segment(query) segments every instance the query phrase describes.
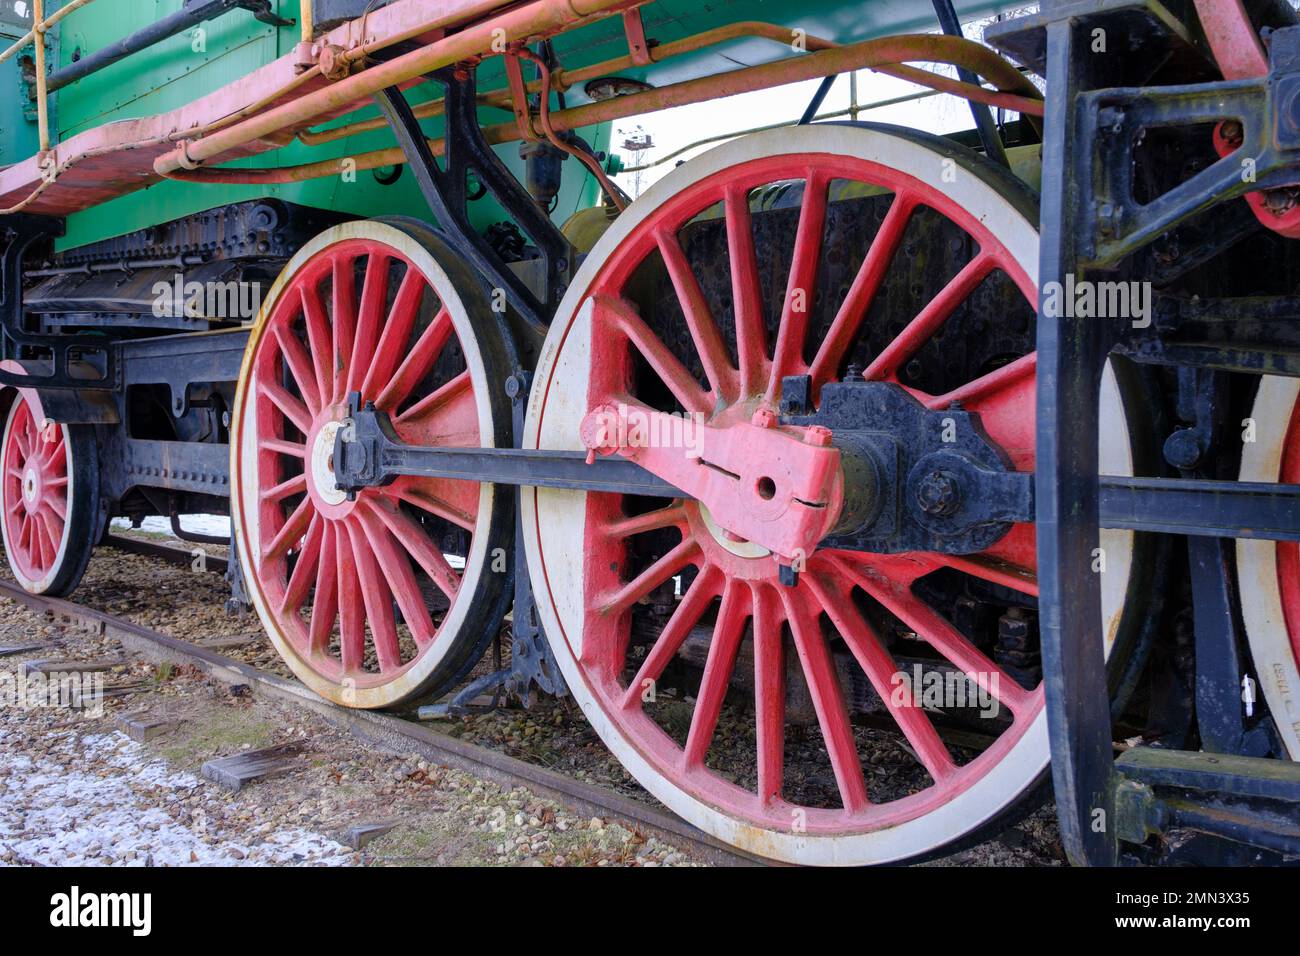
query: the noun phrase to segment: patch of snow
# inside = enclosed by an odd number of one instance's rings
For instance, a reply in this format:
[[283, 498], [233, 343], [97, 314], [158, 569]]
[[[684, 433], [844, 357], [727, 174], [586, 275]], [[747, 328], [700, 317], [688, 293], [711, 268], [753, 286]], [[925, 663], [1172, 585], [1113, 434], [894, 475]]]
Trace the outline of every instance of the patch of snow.
[[256, 837], [224, 831], [210, 824], [202, 808], [193, 809], [193, 825], [179, 823], [165, 808], [179, 808], [207, 788], [194, 774], [172, 772], [163, 761], [151, 758], [143, 747], [119, 732], [89, 735], [57, 734], [43, 739], [47, 752], [34, 758], [15, 752], [16, 734], [0, 730], [0, 856], [11, 849], [20, 860], [47, 865], [349, 865], [350, 850], [327, 837], [297, 828], [283, 828]]
[[[229, 538], [232, 531], [229, 516], [195, 514], [181, 516], [181, 527], [186, 531]], [[171, 527], [169, 518], [158, 516], [151, 516], [144, 518], [139, 530], [170, 535]], [[133, 527], [130, 519], [118, 517], [112, 520], [111, 527], [120, 530], [129, 530]]]

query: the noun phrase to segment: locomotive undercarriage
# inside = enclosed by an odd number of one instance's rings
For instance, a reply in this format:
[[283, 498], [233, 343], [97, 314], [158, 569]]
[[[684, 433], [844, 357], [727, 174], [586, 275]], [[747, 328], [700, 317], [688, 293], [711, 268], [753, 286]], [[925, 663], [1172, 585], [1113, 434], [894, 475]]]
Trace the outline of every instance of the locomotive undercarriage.
[[[1300, 37], [1281, 8], [1255, 11], [1272, 30], [1269, 75], [1220, 81], [1195, 19], [1145, 3], [1054, 4], [990, 33], [990, 42], [1048, 78], [1041, 203], [996, 166], [940, 140], [867, 125], [797, 127], [786, 141], [761, 134], [696, 161], [617, 220], [584, 263], [488, 149], [477, 126], [473, 67], [433, 75], [448, 97], [448, 162], [439, 167], [396, 87], [378, 96], [442, 232], [410, 219], [354, 223], [281, 204], [249, 203], [43, 260], [28, 251], [58, 221], [14, 216], [4, 270], [5, 381], [21, 387], [26, 420], [6, 389], [6, 418], [33, 443], [61, 428], [65, 469], [94, 484], [93, 517], [77, 512], [89, 542], [48, 589], [69, 590], [108, 517], [235, 512], [234, 598], [256, 607], [293, 669], [318, 692], [351, 706], [397, 706], [457, 687], [496, 635], [513, 600], [510, 666], [470, 683], [439, 714], [492, 687], [574, 694], [613, 751], [664, 803], [713, 834], [799, 862], [868, 862], [924, 856], [1004, 822], [1038, 791], [1049, 747], [1065, 850], [1075, 862], [1281, 862], [1300, 855], [1300, 784], [1286, 682], [1256, 658], [1269, 577], [1299, 537], [1297, 481], [1243, 433], [1248, 421], [1289, 410], [1300, 347], [1290, 220], [1298, 143], [1290, 97]], [[145, 291], [180, 276], [215, 283], [275, 281], [256, 324], [206, 312], [158, 315]], [[1098, 280], [1149, 294], [1149, 310], [1116, 318], [1034, 309], [1039, 292], [1056, 280], [1067, 291]], [[658, 424], [699, 416], [714, 475], [626, 438], [629, 410]], [[465, 217], [467, 171], [488, 188], [531, 242], [520, 263], [477, 236]], [[969, 803], [998, 776], [1011, 796], [950, 828], [893, 847], [882, 831], [916, 832], [936, 803]], [[750, 488], [800, 520], [752, 518], [733, 506]], [[1124, 37], [1125, 55], [1093, 56], [1097, 29]], [[1284, 449], [1295, 430], [1260, 420], [1268, 441]], [[944, 160], [975, 185], [935, 185]], [[874, 773], [883, 752], [910, 762], [908, 772]], [[349, 583], [325, 570], [332, 559], [359, 568]], [[582, 394], [576, 411], [549, 397]], [[1241, 181], [1237, 149], [1255, 177]]]

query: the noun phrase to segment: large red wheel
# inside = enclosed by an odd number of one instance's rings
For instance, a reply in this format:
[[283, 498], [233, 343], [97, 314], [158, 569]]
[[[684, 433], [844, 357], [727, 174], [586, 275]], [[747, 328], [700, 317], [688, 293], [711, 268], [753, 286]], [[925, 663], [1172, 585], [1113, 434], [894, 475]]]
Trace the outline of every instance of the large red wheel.
[[30, 402], [18, 393], [10, 405], [0, 450], [4, 473], [0, 485], [0, 522], [7, 559], [15, 577], [25, 591], [62, 597], [74, 590], [83, 575], [93, 549], [98, 511], [98, 473], [93, 436], [87, 428], [38, 421]]
[[[894, 861], [933, 853], [998, 818], [1040, 782], [1049, 758], [1042, 689], [1036, 679], [1014, 678], [933, 603], [934, 582], [963, 580], [1001, 591], [1009, 607], [1033, 608], [1037, 592], [1033, 527], [1018, 526], [982, 554], [964, 555], [817, 550], [791, 588], [782, 584], [775, 555], [723, 527], [700, 503], [528, 488], [522, 517], [529, 567], [546, 631], [572, 692], [606, 743], [632, 774], [664, 803], [707, 832], [753, 852], [791, 862], [849, 864]], [[866, 378], [895, 382], [958, 307], [979, 308], [978, 290], [998, 272], [1032, 324], [1038, 251], [1035, 208], [1023, 190], [951, 144], [886, 128], [808, 126], [745, 137], [689, 162], [654, 187], [613, 224], [581, 268], [552, 326], [535, 380], [524, 446], [581, 449], [580, 426], [590, 410], [616, 406], [700, 415], [719, 428], [775, 414], [783, 376], [810, 375], [814, 394], [844, 374], [896, 256], [944, 255], [944, 247], [918, 251], [908, 225], [923, 209], [950, 225], [970, 241], [970, 256], [934, 295], [915, 302], [891, 338], [863, 364]], [[934, 394], [908, 386], [931, 409], [960, 400], [1019, 471], [1034, 469], [1034, 355], [1024, 354]], [[1001, 720], [990, 725], [979, 750], [965, 750], [944, 736], [918, 698], [897, 693], [904, 654], [935, 672], [967, 672], [997, 701]], [[823, 241], [834, 198], [893, 195], [872, 237], [857, 251]], [[756, 241], [754, 206], [784, 194], [801, 196], [790, 257], [778, 271]], [[1108, 532], [1104, 593], [1108, 648], [1116, 641], [1132, 563], [1132, 535]], [[1103, 389], [1104, 465], [1112, 473], [1129, 473], [1132, 463], [1116, 378], [1108, 373]], [[704, 219], [720, 223], [703, 246], [716, 252], [716, 266], [692, 265], [684, 236]], [[860, 264], [840, 292], [818, 286], [831, 258], [848, 256]], [[886, 775], [875, 765], [882, 732], [911, 760], [908, 770]], [[677, 300], [671, 311], [647, 299], [647, 275], [667, 273]], [[852, 718], [868, 686], [884, 706], [884, 729]], [[835, 296], [830, 321], [812, 330], [812, 302]], [[808, 727], [797, 727], [790, 708], [810, 699]], [[693, 677], [666, 679], [687, 657]], [[718, 294], [718, 275], [729, 276], [730, 297]], [[991, 330], [1013, 317], [990, 313]], [[782, 431], [815, 440], [789, 424]]]
[[[1300, 544], [1291, 542], [1239, 539], [1237, 567], [1243, 617], [1260, 686], [1281, 738], [1291, 758], [1300, 761]], [[1251, 416], [1255, 429], [1254, 440], [1244, 444], [1240, 480], [1300, 484], [1300, 379], [1264, 375], [1261, 379]]]
[[468, 481], [403, 478], [388, 486], [363, 489], [352, 501], [333, 481], [333, 450], [351, 392], [388, 413], [401, 439], [412, 444], [492, 447], [509, 442], [509, 422], [503, 386], [509, 363], [480, 285], [439, 238], [416, 222], [357, 221], [327, 231], [300, 250], [274, 285], [249, 341], [232, 423], [232, 512], [241, 561], [257, 611], [284, 660], [305, 683], [334, 702], [365, 708], [394, 706], [438, 691], [470, 668], [504, 616], [512, 508], [510, 490]]

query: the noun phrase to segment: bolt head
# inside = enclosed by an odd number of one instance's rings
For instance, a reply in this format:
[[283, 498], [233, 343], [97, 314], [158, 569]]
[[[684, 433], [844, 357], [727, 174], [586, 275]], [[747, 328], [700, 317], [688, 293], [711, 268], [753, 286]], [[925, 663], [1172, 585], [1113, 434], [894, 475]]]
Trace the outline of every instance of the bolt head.
[[804, 443], [818, 447], [828, 447], [832, 444], [833, 434], [831, 430], [823, 426], [817, 425], [809, 426], [803, 437]]
[[945, 471], [931, 471], [921, 478], [916, 490], [916, 500], [922, 511], [936, 517], [946, 517], [956, 512], [961, 502], [960, 486], [955, 476]]
[[761, 407], [754, 412], [750, 422], [756, 426], [762, 428], [771, 428], [775, 426], [777, 420], [775, 413], [769, 408], [765, 407]]

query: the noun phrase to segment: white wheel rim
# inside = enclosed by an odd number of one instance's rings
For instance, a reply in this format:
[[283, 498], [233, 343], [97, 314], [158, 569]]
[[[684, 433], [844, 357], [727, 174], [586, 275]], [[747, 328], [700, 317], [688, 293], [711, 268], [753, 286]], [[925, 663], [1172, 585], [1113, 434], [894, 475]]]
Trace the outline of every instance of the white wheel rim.
[[[1286, 750], [1293, 760], [1300, 760], [1300, 672], [1284, 616], [1275, 541], [1237, 539], [1237, 573], [1244, 622], [1259, 684]], [[1255, 441], [1243, 443], [1240, 481], [1275, 482], [1280, 478], [1285, 438], [1300, 394], [1300, 379], [1266, 375], [1261, 379], [1251, 415], [1256, 427]]]
[[[257, 436], [246, 420], [256, 392], [255, 379], [250, 373], [258, 345], [281, 293], [308, 261], [331, 246], [349, 239], [373, 240], [394, 248], [421, 270], [451, 316], [475, 391], [482, 446], [494, 447], [496, 428], [488, 395], [490, 384], [468, 312], [446, 271], [420, 242], [390, 224], [362, 219], [336, 226], [312, 239], [290, 260], [264, 299], [246, 348], [231, 423], [232, 524], [242, 567], [255, 568], [253, 555], [260, 554], [256, 517], [258, 509]], [[391, 706], [414, 694], [459, 646], [457, 637], [464, 628], [475, 624], [467, 619], [472, 595], [480, 585], [488, 560], [488, 533], [496, 492], [494, 484], [480, 484], [477, 519], [460, 584], [463, 597], [454, 601], [438, 628], [438, 639], [399, 675], [378, 686], [342, 686], [322, 676], [306, 661], [278, 625], [255, 574], [245, 574], [248, 592], [272, 643], [295, 675], [319, 695], [347, 707], [370, 709]]]
[[[855, 865], [888, 862], [926, 853], [977, 829], [1038, 780], [1050, 760], [1045, 715], [1041, 711], [1019, 741], [1000, 762], [960, 796], [932, 812], [888, 829], [849, 835], [817, 836], [757, 827], [727, 816], [677, 787], [610, 721], [591, 691], [577, 662], [584, 609], [581, 562], [571, 561], [556, 576], [545, 555], [581, 555], [586, 511], [586, 493], [547, 489], [526, 489], [522, 499], [524, 542], [539, 613], [571, 692], [606, 745], [643, 786], [687, 821], [723, 841], [759, 855], [796, 863]], [[589, 355], [571, 342], [590, 342], [592, 309], [584, 301], [585, 291], [610, 253], [660, 205], [691, 184], [747, 160], [780, 154], [832, 153], [854, 156], [904, 172], [940, 167], [938, 155], [912, 140], [858, 127], [808, 126], [755, 134], [717, 148], [675, 170], [654, 186], [614, 223], [592, 250], [563, 300], [542, 351], [525, 426], [524, 447], [581, 449], [577, 424], [586, 412], [585, 391], [576, 386], [588, 378]], [[1038, 254], [1037, 229], [989, 185], [967, 172], [941, 188], [995, 232], [1036, 285]], [[1108, 656], [1116, 638], [1132, 565], [1132, 532], [1102, 531], [1109, 566], [1101, 584]], [[1100, 451], [1103, 474], [1132, 475], [1131, 449], [1126, 442], [1107, 442]], [[1118, 385], [1108, 367], [1102, 383], [1102, 422], [1120, 422], [1121, 434], [1127, 433]]]

